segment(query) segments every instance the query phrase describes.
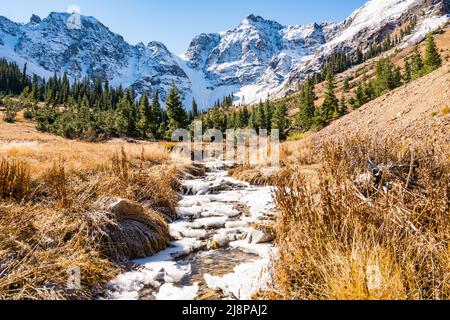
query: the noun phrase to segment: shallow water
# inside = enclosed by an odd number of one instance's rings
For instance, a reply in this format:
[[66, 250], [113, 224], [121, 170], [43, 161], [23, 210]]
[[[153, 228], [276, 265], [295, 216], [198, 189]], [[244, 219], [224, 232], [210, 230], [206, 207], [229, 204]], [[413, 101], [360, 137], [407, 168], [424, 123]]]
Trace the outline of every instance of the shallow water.
[[182, 264], [191, 264], [192, 270], [191, 274], [186, 277], [181, 283], [184, 285], [192, 285], [195, 283], [200, 283], [204, 281], [204, 275], [209, 274], [215, 276], [222, 276], [231, 273], [235, 267], [243, 262], [251, 262], [257, 260], [258, 256], [254, 254], [244, 252], [238, 249], [232, 248], [228, 248], [222, 249], [208, 251], [198, 254], [194, 254], [187, 258], [179, 261]]

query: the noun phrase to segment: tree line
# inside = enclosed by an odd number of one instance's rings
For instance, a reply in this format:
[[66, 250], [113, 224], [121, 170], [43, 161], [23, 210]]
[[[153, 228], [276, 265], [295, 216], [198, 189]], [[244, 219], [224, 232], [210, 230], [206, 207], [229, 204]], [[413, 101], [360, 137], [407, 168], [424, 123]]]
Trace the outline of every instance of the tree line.
[[[174, 84], [167, 94], [166, 108], [162, 108], [158, 91], [149, 96], [145, 91], [139, 98], [133, 89], [115, 88], [109, 85], [108, 81], [102, 82], [98, 80], [92, 81], [86, 78], [79, 82], [70, 83], [66, 73], [61, 77], [55, 75], [46, 81], [35, 78], [24, 88], [16, 103], [11, 99], [3, 99], [6, 110], [12, 110], [8, 114], [7, 120], [11, 122], [18, 109], [23, 108], [25, 118], [35, 120], [37, 129], [43, 132], [48, 132], [70, 139], [99, 140], [115, 137], [121, 137], [161, 139], [170, 138], [172, 131], [180, 127], [187, 127], [189, 119], [187, 113], [183, 107], [180, 95], [177, 88]], [[14, 95], [19, 91], [5, 90], [9, 95]]]
[[245, 105], [233, 110], [229, 109], [230, 105], [224, 103], [217, 105], [212, 109], [198, 117], [202, 122], [205, 129], [217, 129], [223, 132], [229, 129], [241, 129], [245, 128], [252, 129], [259, 133], [261, 129], [269, 132], [273, 129], [278, 129], [280, 132], [281, 138], [284, 138], [289, 125], [288, 112], [286, 104], [280, 104], [276, 106], [274, 105], [269, 96], [265, 102], [261, 101], [255, 106], [250, 109]]

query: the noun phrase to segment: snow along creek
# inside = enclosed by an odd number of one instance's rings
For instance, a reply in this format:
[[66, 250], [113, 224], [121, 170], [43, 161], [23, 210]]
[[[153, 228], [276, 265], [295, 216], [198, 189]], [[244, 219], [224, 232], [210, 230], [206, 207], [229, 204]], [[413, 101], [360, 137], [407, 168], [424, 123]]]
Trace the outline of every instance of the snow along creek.
[[177, 210], [180, 219], [170, 225], [170, 233], [174, 240], [167, 249], [151, 257], [134, 261], [139, 266], [133, 271], [119, 275], [116, 279], [109, 283], [107, 299], [138, 300], [183, 300], [206, 299], [229, 299], [250, 300], [253, 294], [265, 287], [270, 280], [270, 274], [268, 270], [270, 259], [275, 252], [270, 235], [252, 228], [251, 224], [271, 221], [275, 216], [275, 208], [271, 187], [256, 187], [229, 177], [227, 173], [227, 164], [223, 162], [206, 163], [207, 173], [204, 178], [183, 181], [183, 197]]

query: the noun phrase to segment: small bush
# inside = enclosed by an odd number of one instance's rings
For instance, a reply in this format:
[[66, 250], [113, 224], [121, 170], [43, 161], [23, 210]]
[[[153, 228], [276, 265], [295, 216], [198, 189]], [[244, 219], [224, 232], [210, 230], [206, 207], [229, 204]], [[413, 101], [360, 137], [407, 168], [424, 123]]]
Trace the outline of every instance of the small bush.
[[295, 133], [291, 135], [287, 138], [287, 141], [297, 141], [302, 140], [308, 135], [305, 133]]
[[24, 119], [28, 120], [32, 120], [34, 117], [34, 113], [32, 109], [28, 108], [26, 108], [23, 114], [24, 118]]
[[5, 102], [5, 110], [4, 121], [10, 123], [14, 123], [16, 120], [18, 108], [17, 107], [10, 99], [7, 99]]
[[164, 142], [164, 147], [167, 151], [172, 152], [175, 148], [177, 145], [177, 143], [173, 142]]

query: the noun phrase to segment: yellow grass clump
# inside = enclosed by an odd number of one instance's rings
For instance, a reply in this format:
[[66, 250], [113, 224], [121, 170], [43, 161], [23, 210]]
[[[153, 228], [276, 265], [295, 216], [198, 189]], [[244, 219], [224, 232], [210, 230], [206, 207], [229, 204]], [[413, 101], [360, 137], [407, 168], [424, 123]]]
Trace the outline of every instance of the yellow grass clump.
[[29, 166], [24, 162], [6, 158], [0, 158], [0, 198], [7, 199], [14, 199], [19, 201], [23, 199], [27, 196], [29, 190], [30, 184], [30, 177]]

